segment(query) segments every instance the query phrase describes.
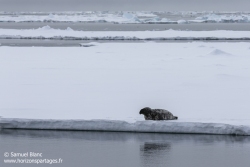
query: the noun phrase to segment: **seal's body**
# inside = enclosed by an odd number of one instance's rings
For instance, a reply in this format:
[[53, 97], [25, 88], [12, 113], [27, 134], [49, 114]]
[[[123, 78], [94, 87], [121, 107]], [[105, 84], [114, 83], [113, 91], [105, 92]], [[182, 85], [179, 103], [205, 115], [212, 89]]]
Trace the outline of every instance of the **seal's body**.
[[172, 113], [167, 110], [161, 109], [152, 109], [148, 107], [144, 107], [146, 108], [141, 109], [139, 113], [139, 114], [143, 114], [145, 118], [145, 120], [175, 120], [179, 118], [175, 116], [174, 117]]

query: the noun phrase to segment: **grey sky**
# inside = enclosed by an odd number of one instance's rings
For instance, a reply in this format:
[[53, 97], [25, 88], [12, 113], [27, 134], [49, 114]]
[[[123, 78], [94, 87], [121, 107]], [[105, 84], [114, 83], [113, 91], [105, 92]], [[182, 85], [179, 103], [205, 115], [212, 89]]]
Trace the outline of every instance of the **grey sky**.
[[0, 0], [0, 11], [75, 11], [94, 10], [98, 10], [102, 11], [107, 10], [115, 11], [124, 10], [134, 11], [138, 10], [151, 11], [250, 11], [250, 0]]

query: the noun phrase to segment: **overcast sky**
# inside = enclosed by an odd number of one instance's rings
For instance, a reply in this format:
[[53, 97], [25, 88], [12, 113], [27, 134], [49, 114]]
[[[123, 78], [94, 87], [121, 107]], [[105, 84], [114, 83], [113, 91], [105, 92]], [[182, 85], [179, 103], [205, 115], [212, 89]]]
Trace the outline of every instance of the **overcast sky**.
[[107, 10], [116, 11], [122, 10], [137, 11], [143, 10], [150, 11], [250, 11], [250, 0], [0, 0], [0, 11], [73, 11], [96, 10], [103, 11]]

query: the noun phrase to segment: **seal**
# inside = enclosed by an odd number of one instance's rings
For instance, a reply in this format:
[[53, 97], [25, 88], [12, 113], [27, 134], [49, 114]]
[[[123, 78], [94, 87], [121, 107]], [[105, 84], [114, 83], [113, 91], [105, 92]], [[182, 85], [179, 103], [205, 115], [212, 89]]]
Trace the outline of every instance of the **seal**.
[[139, 114], [143, 114], [146, 121], [147, 120], [177, 120], [178, 118], [177, 116], [173, 116], [173, 114], [167, 110], [163, 109], [152, 109], [148, 107], [144, 107], [146, 108], [141, 109], [139, 113]]

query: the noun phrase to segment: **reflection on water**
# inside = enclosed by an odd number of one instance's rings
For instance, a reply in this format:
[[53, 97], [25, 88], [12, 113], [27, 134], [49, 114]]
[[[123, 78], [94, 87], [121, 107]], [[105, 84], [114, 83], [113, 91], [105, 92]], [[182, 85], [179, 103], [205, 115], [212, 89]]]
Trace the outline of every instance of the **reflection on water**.
[[[84, 166], [121, 167], [132, 166], [166, 166], [170, 167], [185, 166], [222, 167], [220, 166], [234, 167], [240, 164], [247, 166], [250, 162], [249, 158], [250, 152], [250, 137], [246, 136], [211, 135], [166, 134], [152, 133], [130, 133], [108, 132], [67, 131], [24, 130], [9, 130], [5, 129], [0, 131], [0, 154], [2, 155], [6, 152], [27, 152], [31, 151], [43, 153], [44, 158], [60, 158], [64, 159], [62, 166]], [[2, 163], [4, 157], [0, 155], [0, 166], [8, 165]], [[26, 166], [24, 163], [19, 166]], [[42, 167], [47, 165], [38, 165]]]
[[145, 142], [140, 148], [140, 156], [142, 165], [140, 166], [165, 166], [166, 163], [167, 165], [168, 153], [169, 153], [171, 148], [171, 144], [169, 143], [153, 143]]
[[167, 143], [149, 143], [145, 142], [143, 146], [142, 145], [140, 150], [145, 156], [154, 154], [155, 152], [159, 152], [163, 151], [165, 152], [166, 150], [171, 148], [171, 145]]

